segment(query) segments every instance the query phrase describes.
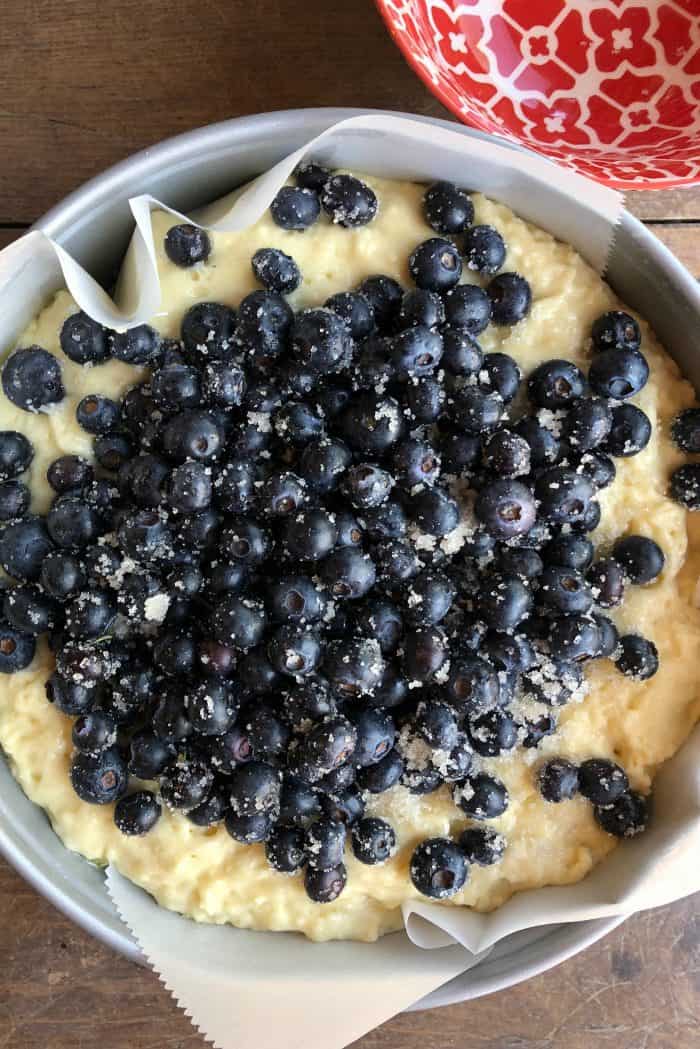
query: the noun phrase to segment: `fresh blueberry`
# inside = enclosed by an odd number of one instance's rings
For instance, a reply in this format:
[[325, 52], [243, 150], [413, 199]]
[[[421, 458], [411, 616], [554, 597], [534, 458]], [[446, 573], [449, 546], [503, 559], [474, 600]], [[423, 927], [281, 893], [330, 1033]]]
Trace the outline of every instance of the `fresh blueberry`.
[[146, 780], [155, 779], [160, 776], [176, 757], [176, 750], [173, 744], [162, 739], [147, 730], [132, 735], [130, 746], [130, 755], [128, 767], [130, 773], [138, 778]]
[[364, 339], [373, 332], [375, 325], [373, 310], [368, 299], [364, 294], [357, 292], [339, 292], [331, 297], [324, 303], [325, 307], [335, 312], [346, 325], [353, 339], [358, 340]]
[[316, 783], [331, 771], [343, 765], [352, 758], [355, 748], [357, 736], [355, 728], [347, 718], [338, 715], [327, 718], [315, 725], [302, 739], [294, 756], [295, 761], [300, 777], [309, 783]]
[[165, 237], [164, 244], [166, 255], [176, 265], [182, 268], [191, 267], [201, 262], [206, 262], [211, 252], [211, 241], [206, 231], [195, 225], [183, 223], [171, 227]]
[[422, 895], [439, 900], [448, 898], [458, 892], [464, 885], [467, 879], [468, 869], [464, 854], [454, 842], [444, 838], [432, 838], [424, 841], [414, 850], [410, 863], [410, 875], [414, 886]]
[[685, 452], [693, 454], [700, 453], [700, 409], [696, 408], [684, 409], [674, 420], [671, 429], [671, 436], [678, 447]]
[[646, 447], [651, 437], [652, 428], [651, 423], [647, 415], [635, 405], [626, 403], [613, 407], [612, 412], [613, 419], [610, 433], [602, 446], [602, 450], [615, 457], [628, 457], [636, 455]]
[[381, 334], [390, 331], [393, 327], [399, 312], [403, 296], [403, 290], [400, 284], [391, 277], [379, 274], [368, 277], [361, 284], [358, 290], [369, 303], [376, 326]]
[[581, 398], [585, 390], [585, 377], [578, 367], [570, 361], [558, 359], [552, 359], [537, 366], [528, 378], [528, 395], [533, 404], [539, 408], [554, 409], [567, 408]]
[[499, 352], [485, 354], [479, 374], [480, 385], [489, 392], [498, 394], [505, 404], [509, 404], [517, 395], [522, 377], [521, 369], [512, 356]]
[[309, 866], [316, 870], [329, 870], [336, 867], [342, 862], [346, 838], [346, 828], [344, 823], [327, 818], [322, 818], [310, 824], [306, 832], [305, 839], [305, 850]]
[[577, 662], [595, 657], [599, 650], [600, 641], [598, 628], [594, 620], [582, 615], [572, 615], [556, 619], [552, 623], [549, 635], [550, 648], [553, 656], [560, 659]]
[[308, 162], [298, 166], [294, 174], [298, 185], [302, 188], [311, 190], [319, 194], [332, 174], [330, 170], [315, 162]]
[[586, 451], [580, 458], [576, 466], [576, 470], [591, 481], [598, 491], [610, 485], [616, 476], [616, 469], [613, 459], [602, 451]]
[[425, 241], [416, 248], [409, 258], [409, 270], [417, 286], [430, 291], [443, 292], [455, 286], [459, 281], [462, 269], [462, 263], [457, 247], [450, 241], [436, 237]]
[[594, 357], [589, 369], [589, 384], [594, 393], [617, 400], [624, 400], [635, 395], [645, 386], [649, 376], [649, 367], [643, 355], [636, 350], [612, 349], [603, 351]]
[[400, 330], [416, 326], [435, 328], [443, 324], [445, 320], [445, 305], [442, 299], [437, 293], [421, 289], [407, 291], [403, 296], [397, 318], [397, 324]]
[[184, 364], [171, 364], [166, 367], [160, 368], [152, 372], [151, 385], [153, 401], [162, 410], [168, 412], [174, 412], [189, 408], [197, 408], [201, 402], [202, 396], [200, 374], [194, 367]]
[[329, 588], [334, 598], [343, 600], [360, 598], [370, 590], [376, 581], [376, 567], [371, 557], [359, 549], [352, 547], [343, 547], [335, 550], [324, 559], [320, 567], [321, 578]]
[[493, 481], [480, 491], [475, 504], [475, 514], [492, 536], [503, 539], [508, 539], [528, 532], [535, 522], [536, 510], [534, 498], [529, 488], [521, 482], [507, 479]]
[[470, 712], [477, 711], [494, 706], [499, 700], [500, 688], [498, 675], [494, 667], [474, 654], [451, 659], [448, 677], [444, 687], [448, 700], [458, 712], [466, 711]]
[[619, 637], [619, 654], [615, 661], [617, 668], [627, 676], [640, 681], [647, 680], [657, 672], [659, 665], [658, 651], [653, 642], [637, 634], [627, 634]]
[[552, 803], [558, 803], [573, 798], [579, 791], [579, 769], [571, 762], [562, 758], [553, 758], [545, 763], [540, 769], [537, 776], [537, 781], [540, 792], [545, 801]]
[[289, 294], [295, 290], [301, 282], [301, 273], [297, 264], [292, 257], [279, 249], [269, 248], [262, 248], [255, 252], [251, 261], [253, 271], [256, 277], [267, 290], [281, 294]]
[[489, 276], [498, 272], [504, 264], [506, 256], [506, 247], [501, 235], [494, 227], [487, 225], [475, 225], [466, 231], [462, 244], [463, 255], [467, 268], [484, 276]]
[[6, 360], [2, 368], [2, 388], [8, 399], [16, 406], [25, 411], [35, 413], [53, 404], [60, 402], [65, 396], [60, 365], [57, 359], [47, 351], [37, 346], [15, 350]]
[[500, 861], [504, 853], [506, 844], [503, 836], [491, 828], [478, 827], [469, 827], [459, 836], [459, 846], [465, 856], [468, 863], [475, 863], [480, 866], [490, 866]]
[[[364, 532], [371, 541], [378, 542], [388, 539], [397, 539], [405, 537], [408, 527], [408, 521], [405, 511], [400, 503], [391, 499], [386, 501], [379, 507], [362, 511], [362, 528], [356, 520], [351, 523], [350, 542], [343, 544], [339, 538], [339, 545], [358, 545]], [[353, 541], [353, 536], [359, 536], [358, 541]]]
[[531, 463], [533, 467], [544, 467], [555, 463], [559, 457], [560, 449], [559, 440], [552, 431], [535, 418], [530, 416], [525, 416], [518, 421], [514, 427], [515, 431], [526, 440], [530, 447]]
[[452, 235], [462, 232], [470, 226], [474, 218], [474, 207], [471, 199], [468, 194], [453, 183], [448, 181], [439, 181], [432, 184], [427, 190], [423, 199], [423, 208], [426, 221], [436, 232], [446, 235]]
[[[611, 429], [613, 417], [609, 404], [601, 398], [595, 397], [575, 401], [565, 418], [563, 430], [566, 441], [575, 451], [587, 453], [598, 447], [607, 437]], [[591, 471], [595, 476], [595, 468], [591, 469], [591, 465], [585, 463], [581, 470], [591, 476]], [[598, 459], [593, 459], [591, 463], [597, 463]], [[596, 487], [604, 487], [604, 484]]]
[[613, 546], [612, 557], [619, 563], [630, 582], [636, 585], [644, 585], [656, 580], [663, 570], [665, 562], [665, 557], [659, 545], [653, 540], [644, 536], [632, 535], [617, 540]]
[[481, 439], [477, 434], [454, 431], [448, 431], [443, 435], [440, 447], [442, 468], [446, 474], [454, 474], [458, 475], [467, 474], [477, 463], [480, 457], [481, 447]]
[[404, 650], [403, 659], [404, 671], [409, 682], [419, 681], [424, 682], [430, 681], [445, 663], [448, 655], [448, 643], [444, 632], [437, 626], [422, 626], [409, 631], [405, 634], [403, 646]]
[[35, 581], [39, 578], [43, 561], [54, 547], [43, 519], [37, 516], [28, 516], [23, 519], [5, 524], [0, 531], [0, 564], [11, 577], [23, 581]]
[[83, 398], [79, 403], [76, 410], [76, 419], [81, 428], [93, 435], [103, 434], [115, 429], [118, 425], [120, 413], [119, 405], [113, 399], [97, 394], [92, 394]]
[[543, 571], [539, 580], [538, 599], [541, 604], [560, 613], [567, 614], [582, 614], [589, 611], [595, 598], [590, 575], [586, 577], [591, 585], [590, 589], [583, 576], [578, 570], [560, 565], [549, 565]]
[[16, 478], [28, 468], [33, 458], [34, 452], [33, 446], [25, 435], [16, 431], [0, 431], [0, 481], [4, 482]]
[[120, 468], [133, 454], [133, 445], [128, 435], [118, 431], [109, 431], [96, 437], [93, 446], [95, 457], [100, 466], [111, 472], [117, 472]]
[[579, 785], [580, 793], [595, 805], [610, 805], [627, 790], [629, 785], [626, 773], [619, 765], [609, 760], [593, 758], [585, 761], [579, 766]]
[[333, 641], [327, 646], [324, 655], [324, 671], [334, 690], [346, 699], [372, 693], [381, 680], [385, 665], [378, 641], [374, 638], [349, 638]]
[[516, 324], [525, 318], [530, 311], [532, 300], [532, 294], [530, 285], [526, 279], [518, 274], [506, 272], [498, 275], [491, 280], [487, 288], [492, 305], [492, 321], [499, 326]]
[[289, 557], [296, 560], [318, 561], [327, 556], [334, 547], [338, 536], [334, 516], [327, 511], [319, 509], [314, 509], [300, 512], [286, 518], [282, 543]]
[[256, 844], [267, 840], [273, 828], [273, 819], [268, 813], [260, 812], [246, 816], [240, 815], [233, 811], [228, 811], [225, 818], [225, 827], [230, 836], [235, 840], [246, 845]]
[[259, 644], [264, 636], [267, 622], [263, 603], [256, 599], [232, 593], [224, 593], [215, 604], [210, 617], [210, 627], [213, 639], [221, 643], [245, 651]]
[[181, 326], [181, 335], [188, 358], [194, 363], [218, 360], [226, 357], [230, 354], [233, 342], [236, 319], [235, 311], [229, 307], [222, 304], [211, 302], [199, 302], [190, 307], [184, 315]]
[[575, 524], [583, 520], [588, 505], [594, 494], [593, 486], [588, 479], [568, 469], [561, 467], [556, 467], [544, 471], [538, 478], [535, 485], [535, 495], [540, 503], [540, 513], [547, 521], [557, 524]]
[[400, 406], [394, 398], [374, 393], [362, 393], [351, 399], [347, 407], [342, 413], [339, 420], [341, 434], [351, 448], [365, 455], [372, 456], [382, 456], [404, 435], [405, 427]]
[[0, 673], [14, 673], [28, 667], [34, 658], [36, 645], [35, 639], [30, 633], [23, 633], [8, 623], [0, 622]]
[[[611, 608], [620, 604], [624, 597], [625, 581], [625, 573], [620, 565], [614, 558], [602, 558], [592, 564], [586, 573], [586, 577], [593, 599], [602, 608]], [[587, 611], [587, 609], [577, 609], [577, 611]]]
[[484, 712], [469, 720], [467, 729], [470, 742], [476, 753], [486, 757], [493, 757], [513, 749], [518, 742], [517, 727], [512, 717], [500, 708]]
[[431, 374], [439, 364], [443, 350], [442, 338], [439, 333], [422, 325], [418, 325], [405, 329], [391, 339], [391, 359], [397, 375], [401, 381], [424, 377]]
[[499, 429], [486, 437], [483, 447], [482, 460], [483, 466], [493, 473], [506, 477], [515, 477], [528, 474], [531, 466], [530, 451], [530, 446], [524, 438], [513, 432], [505, 429]]
[[112, 355], [117, 359], [126, 363], [136, 365], [148, 365], [156, 359], [160, 352], [161, 343], [160, 336], [156, 330], [147, 324], [143, 324], [120, 333], [116, 331], [112, 337]]
[[365, 602], [359, 603], [353, 609], [353, 624], [359, 637], [371, 638], [377, 641], [383, 654], [388, 655], [396, 651], [403, 632], [403, 618], [398, 608], [391, 602], [385, 599], [371, 597]]
[[450, 327], [446, 327], [443, 331], [443, 356], [441, 362], [445, 369], [451, 374], [457, 376], [468, 376], [476, 374], [480, 371], [483, 361], [483, 353], [477, 341], [468, 331]]
[[99, 533], [99, 520], [95, 510], [80, 496], [70, 492], [57, 498], [52, 505], [46, 517], [46, 525], [49, 534], [56, 546], [66, 549], [82, 549], [95, 541]]
[[472, 433], [482, 433], [496, 428], [500, 422], [504, 412], [504, 402], [501, 396], [496, 392], [490, 392], [475, 386], [468, 385], [457, 392], [454, 400], [456, 417], [461, 428]]
[[202, 373], [202, 394], [206, 402], [214, 408], [227, 409], [239, 406], [245, 393], [246, 383], [245, 373], [239, 365], [233, 362], [219, 361], [214, 361], [206, 365]]
[[474, 819], [485, 820], [497, 818], [505, 812], [509, 803], [509, 796], [504, 784], [497, 778], [482, 772], [469, 777], [464, 784], [457, 786], [454, 791], [454, 801], [469, 816]]
[[0, 483], [0, 522], [21, 518], [27, 515], [31, 502], [31, 494], [29, 488], [19, 480], [13, 480]]
[[421, 530], [431, 535], [440, 537], [445, 536], [456, 528], [459, 523], [459, 507], [455, 500], [445, 491], [441, 488], [434, 487], [425, 489], [415, 495], [408, 509], [412, 518]]
[[448, 291], [444, 299], [445, 320], [448, 325], [455, 329], [464, 330], [474, 336], [485, 330], [491, 319], [492, 306], [488, 294], [480, 286], [469, 284], [460, 284]]
[[672, 497], [687, 509], [691, 511], [700, 509], [700, 463], [687, 463], [677, 469], [672, 475], [670, 487]]
[[321, 904], [333, 902], [344, 890], [347, 880], [347, 872], [344, 864], [340, 863], [337, 867], [326, 870], [317, 869], [309, 865], [306, 870], [304, 878], [304, 884], [307, 895], [313, 902]]
[[611, 803], [604, 805], [597, 805], [594, 810], [595, 819], [601, 828], [609, 834], [619, 838], [629, 838], [643, 832], [646, 828], [649, 818], [649, 808], [648, 801], [644, 796], [630, 791], [626, 791]]
[[272, 829], [265, 846], [266, 857], [270, 866], [275, 870], [285, 873], [293, 873], [301, 869], [307, 860], [303, 830], [297, 827], [278, 824]]
[[435, 422], [442, 411], [445, 396], [443, 387], [439, 381], [431, 376], [427, 376], [410, 383], [404, 390], [404, 403], [407, 417], [416, 424], [426, 424]]
[[341, 370], [345, 364], [352, 349], [352, 341], [346, 325], [338, 314], [327, 308], [306, 309], [295, 317], [291, 330], [291, 345], [293, 356], [321, 376]]
[[500, 631], [511, 632], [529, 615], [533, 601], [531, 590], [523, 580], [516, 576], [511, 577], [494, 575], [484, 577], [477, 599], [477, 605], [481, 619], [491, 628]]
[[187, 819], [192, 823], [197, 826], [206, 828], [222, 822], [230, 811], [230, 801], [227, 788], [222, 784], [214, 786], [213, 790], [204, 801], [186, 814]]
[[325, 607], [325, 602], [321, 592], [309, 577], [300, 575], [293, 575], [274, 579], [269, 582], [266, 593], [267, 603], [271, 618], [277, 622], [314, 622], [322, 617]]
[[319, 637], [313, 630], [289, 623], [278, 628], [269, 639], [266, 651], [271, 664], [280, 673], [297, 678], [307, 676], [315, 671], [321, 659], [321, 647]]
[[71, 782], [75, 792], [81, 800], [93, 804], [109, 804], [116, 801], [126, 792], [128, 781], [128, 772], [125, 761], [117, 748], [113, 747], [96, 755], [78, 754], [73, 760], [70, 771]]
[[404, 760], [396, 749], [392, 749], [381, 761], [369, 767], [362, 769], [358, 775], [358, 784], [365, 790], [372, 794], [380, 794], [390, 789], [398, 783], [404, 771]]
[[176, 461], [183, 461], [189, 458], [201, 461], [208, 461], [217, 457], [222, 450], [224, 439], [222, 429], [211, 415], [203, 411], [187, 410], [172, 416], [163, 429], [163, 447], [167, 456]]
[[30, 584], [13, 587], [5, 591], [2, 607], [4, 618], [10, 626], [22, 633], [38, 636], [48, 632], [55, 627], [58, 616], [58, 608], [54, 602], [39, 586]]
[[109, 334], [105, 328], [81, 310], [68, 317], [61, 328], [60, 337], [60, 343], [63, 353], [72, 361], [78, 364], [89, 365], [100, 364], [109, 358], [111, 351]]
[[382, 864], [392, 856], [396, 849], [396, 833], [389, 823], [382, 819], [374, 817], [368, 817], [354, 824], [351, 835], [351, 842], [354, 855], [360, 862], [369, 865], [375, 865]]
[[592, 327], [592, 339], [594, 347], [597, 351], [604, 351], [612, 349], [638, 350], [641, 344], [641, 333], [637, 321], [630, 315], [622, 311], [615, 310], [608, 312], [597, 318]]
[[375, 193], [367, 184], [349, 174], [332, 175], [324, 184], [320, 196], [322, 207], [333, 223], [349, 228], [363, 226], [372, 221], [378, 211], [378, 201]]
[[320, 215], [320, 206], [317, 194], [309, 189], [297, 187], [284, 186], [278, 192], [270, 206], [270, 211], [275, 224], [286, 230], [301, 231], [305, 230], [315, 223]]
[[161, 807], [159, 801], [151, 791], [137, 791], [122, 798], [116, 804], [114, 812], [114, 822], [121, 833], [131, 836], [141, 836], [153, 829], [161, 816]]

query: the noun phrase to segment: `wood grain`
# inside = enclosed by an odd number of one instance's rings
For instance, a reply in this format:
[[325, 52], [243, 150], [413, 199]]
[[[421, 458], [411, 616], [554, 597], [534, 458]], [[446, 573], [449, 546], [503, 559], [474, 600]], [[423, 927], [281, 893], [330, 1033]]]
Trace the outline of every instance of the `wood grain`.
[[[191, 127], [245, 113], [302, 106], [359, 105], [446, 116], [446, 112], [415, 77], [391, 43], [370, 0], [255, 0], [168, 0], [112, 0], [5, 0], [0, 19], [0, 117], [0, 247], [8, 244], [51, 205], [88, 178], [136, 150]], [[700, 1018], [700, 913], [693, 899], [633, 918], [599, 944], [551, 972], [501, 994], [434, 1012], [397, 1017], [356, 1043], [363, 1049], [650, 1049], [695, 1049]], [[153, 974], [124, 961], [75, 927], [0, 861], [0, 1049], [202, 1049], [204, 1043]], [[628, 195], [630, 210], [645, 220], [696, 275], [700, 275], [700, 189]]]

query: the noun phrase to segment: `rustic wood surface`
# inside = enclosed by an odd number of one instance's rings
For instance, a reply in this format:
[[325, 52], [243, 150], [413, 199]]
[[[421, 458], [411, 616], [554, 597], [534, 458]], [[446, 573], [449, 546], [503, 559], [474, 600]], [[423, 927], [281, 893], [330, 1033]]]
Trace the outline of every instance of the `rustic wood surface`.
[[[168, 0], [111, 0], [5, 0], [0, 18], [0, 246], [4, 246], [61, 197], [110, 164], [171, 134], [232, 116], [282, 108], [329, 105], [364, 105], [441, 116], [447, 115], [407, 67], [388, 38], [370, 0]], [[362, 1049], [584, 1049], [690, 1049], [697, 1046], [700, 1017], [700, 909], [693, 899], [633, 918], [582, 955], [519, 987], [470, 1003], [393, 1019], [361, 1040]], [[74, 926], [0, 861], [0, 1049], [200, 1049], [204, 1044], [154, 975], [120, 959]], [[700, 188], [628, 196], [630, 210], [645, 220], [696, 276], [700, 276]]]

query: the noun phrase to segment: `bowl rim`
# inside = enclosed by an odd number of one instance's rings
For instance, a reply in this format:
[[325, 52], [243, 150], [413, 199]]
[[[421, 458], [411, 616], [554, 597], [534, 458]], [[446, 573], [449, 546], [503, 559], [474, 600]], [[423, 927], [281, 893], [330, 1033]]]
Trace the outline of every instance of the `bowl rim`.
[[[328, 126], [348, 117], [380, 113], [408, 118], [445, 127], [469, 137], [490, 138], [485, 132], [448, 120], [402, 112], [354, 107], [318, 107], [275, 111], [234, 118], [181, 133], [127, 157], [77, 188], [38, 219], [32, 228], [38, 228], [60, 241], [68, 237], [74, 225], [84, 223], [100, 202], [148, 191], [148, 180], [163, 170], [163, 164], [190, 161], [205, 150], [231, 151], [232, 141], [254, 133], [258, 138], [280, 132], [307, 135], [320, 125]], [[483, 977], [477, 977], [478, 969], [471, 970], [469, 987], [458, 987], [458, 977], [411, 1007], [421, 1009], [456, 1003], [505, 989], [551, 968], [594, 943], [624, 921], [624, 915], [546, 927], [532, 958], [518, 965], [519, 948], [503, 960], [514, 959], [491, 978], [487, 975], [488, 959], [483, 962]], [[145, 964], [139, 946], [119, 917], [112, 926], [78, 900], [74, 889], [42, 866], [19, 837], [0, 824], [0, 854], [41, 894], [70, 919], [105, 944], [138, 964]], [[635, 217], [626, 214], [624, 220], [639, 245], [661, 256], [661, 262], [681, 284], [695, 283], [682, 265]], [[515, 143], [498, 140], [516, 153], [524, 148]]]
[[[475, 113], [466, 114], [458, 108], [440, 82], [435, 83], [426, 66], [422, 64], [411, 49], [406, 39], [399, 28], [392, 20], [390, 16], [389, 0], [373, 0], [381, 18], [393, 41], [409, 66], [435, 97], [456, 117], [468, 126], [488, 133], [502, 143], [518, 145], [514, 140], [504, 139], [486, 120], [481, 121]], [[599, 177], [594, 180], [611, 188], [623, 191], [652, 191], [686, 187], [700, 184], [700, 179], [694, 178], [668, 177], [656, 180], [651, 184], [640, 184], [632, 180], [627, 180], [610, 177]], [[561, 163], [557, 159], [536, 150], [528, 144], [522, 144], [522, 148], [529, 149], [554, 163]], [[593, 180], [591, 175], [575, 167], [571, 167], [579, 174]]]

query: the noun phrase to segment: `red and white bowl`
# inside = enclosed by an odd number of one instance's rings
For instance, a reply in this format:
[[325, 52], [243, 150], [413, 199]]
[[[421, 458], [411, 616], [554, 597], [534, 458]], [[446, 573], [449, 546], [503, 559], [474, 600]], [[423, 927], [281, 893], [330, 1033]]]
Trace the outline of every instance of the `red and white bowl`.
[[520, 143], [603, 183], [622, 189], [666, 188], [700, 182], [700, 0], [376, 0], [377, 6], [405, 58], [432, 91], [461, 121]]

